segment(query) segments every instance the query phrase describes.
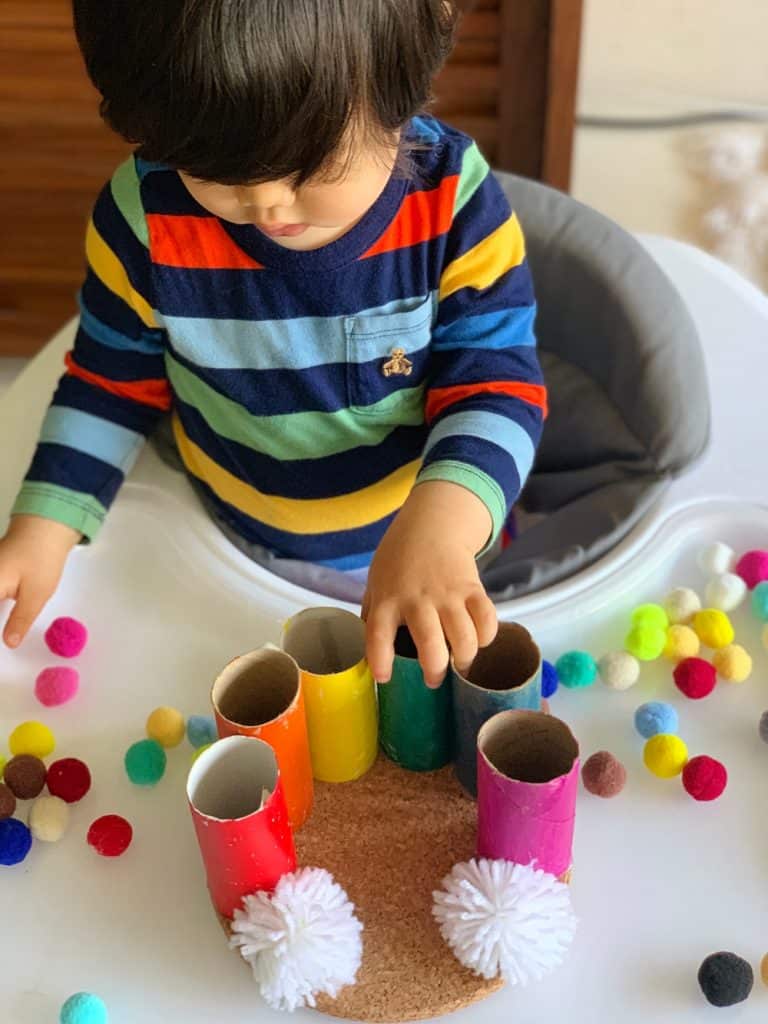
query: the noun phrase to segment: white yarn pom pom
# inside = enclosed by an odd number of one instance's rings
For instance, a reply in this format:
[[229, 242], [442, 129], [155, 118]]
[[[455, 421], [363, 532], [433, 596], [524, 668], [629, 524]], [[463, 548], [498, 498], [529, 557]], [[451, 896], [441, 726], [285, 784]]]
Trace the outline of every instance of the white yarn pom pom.
[[747, 593], [747, 585], [741, 577], [732, 573], [725, 573], [711, 579], [707, 584], [705, 594], [708, 606], [727, 613], [736, 609], [743, 601]]
[[714, 542], [703, 548], [699, 553], [697, 559], [700, 567], [705, 574], [711, 576], [718, 576], [728, 572], [735, 561], [735, 553], [731, 547], [722, 542]]
[[531, 977], [538, 981], [561, 963], [574, 935], [577, 922], [572, 910], [568, 887], [549, 874], [530, 865], [526, 866], [502, 860], [475, 859], [456, 865], [442, 883], [445, 891], [434, 891], [433, 914], [440, 925], [441, 933], [461, 963], [487, 979], [500, 976], [511, 985], [525, 985]]
[[343, 987], [354, 983], [362, 958], [362, 926], [346, 893], [326, 870], [318, 868], [303, 868], [281, 877], [272, 895], [261, 891], [243, 898], [243, 910], [236, 910], [232, 924], [231, 946], [240, 948], [242, 957], [249, 962], [263, 998], [273, 1009], [292, 1011], [307, 1005], [314, 1007], [316, 995], [323, 993], [335, 998]]

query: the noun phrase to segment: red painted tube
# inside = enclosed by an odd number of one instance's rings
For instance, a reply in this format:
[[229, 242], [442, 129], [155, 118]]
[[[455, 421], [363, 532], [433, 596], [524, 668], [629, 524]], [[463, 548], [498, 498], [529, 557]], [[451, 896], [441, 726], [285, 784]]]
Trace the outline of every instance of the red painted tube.
[[245, 895], [261, 890], [272, 891], [281, 877], [296, 868], [296, 853], [274, 749], [260, 739], [234, 736], [216, 742], [195, 761], [188, 776], [187, 795], [214, 908], [222, 915], [230, 919]]

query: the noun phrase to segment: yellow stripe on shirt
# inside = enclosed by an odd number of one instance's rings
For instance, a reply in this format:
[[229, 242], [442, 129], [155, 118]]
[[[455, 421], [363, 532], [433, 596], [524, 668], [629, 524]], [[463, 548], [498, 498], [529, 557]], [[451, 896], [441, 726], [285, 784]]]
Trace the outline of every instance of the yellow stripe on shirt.
[[136, 313], [147, 327], [158, 328], [153, 311], [149, 304], [133, 287], [122, 263], [101, 236], [91, 220], [86, 233], [86, 254], [89, 263], [94, 272], [108, 289], [128, 304]]
[[186, 436], [178, 417], [173, 416], [173, 430], [180, 454], [188, 471], [207, 484], [219, 498], [246, 515], [270, 527], [295, 534], [312, 534], [362, 528], [399, 510], [405, 502], [415, 482], [421, 463], [421, 459], [410, 462], [372, 485], [345, 495], [315, 499], [296, 499], [262, 493], [221, 467]]
[[440, 302], [462, 288], [468, 287], [480, 290], [487, 288], [505, 273], [522, 263], [525, 257], [525, 247], [523, 235], [516, 216], [514, 212], [507, 221], [472, 248], [449, 264], [441, 276], [439, 294]]

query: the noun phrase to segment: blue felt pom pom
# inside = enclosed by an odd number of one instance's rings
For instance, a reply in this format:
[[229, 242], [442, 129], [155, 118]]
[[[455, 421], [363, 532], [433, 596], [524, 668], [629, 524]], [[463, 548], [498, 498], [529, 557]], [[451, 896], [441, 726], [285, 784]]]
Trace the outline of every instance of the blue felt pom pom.
[[658, 734], [676, 734], [678, 729], [678, 714], [675, 708], [668, 703], [657, 701], [651, 701], [637, 708], [634, 719], [636, 729], [641, 736], [647, 739]]
[[757, 584], [752, 592], [751, 599], [752, 609], [756, 618], [762, 622], [768, 622], [768, 582], [764, 581]]
[[0, 865], [11, 866], [22, 862], [30, 851], [32, 843], [32, 837], [29, 828], [22, 822], [14, 818], [0, 819]]
[[103, 1001], [96, 995], [89, 993], [82, 992], [72, 995], [63, 1005], [60, 1012], [60, 1024], [107, 1024], [108, 1020], [107, 1010]]
[[546, 699], [550, 698], [556, 691], [558, 687], [558, 678], [556, 668], [549, 662], [543, 659], [542, 666], [542, 697]]
[[218, 737], [215, 723], [213, 718], [209, 716], [193, 715], [188, 718], [187, 725], [187, 736], [190, 743], [196, 749], [216, 741]]

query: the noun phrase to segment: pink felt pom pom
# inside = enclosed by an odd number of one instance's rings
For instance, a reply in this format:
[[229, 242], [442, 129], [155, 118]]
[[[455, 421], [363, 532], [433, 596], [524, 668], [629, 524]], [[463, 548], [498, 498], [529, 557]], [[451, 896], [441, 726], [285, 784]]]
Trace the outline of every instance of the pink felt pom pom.
[[752, 550], [743, 555], [736, 564], [735, 573], [743, 579], [749, 589], [753, 589], [761, 582], [768, 580], [768, 551], [760, 550]]
[[40, 703], [47, 707], [54, 707], [66, 703], [75, 697], [79, 687], [79, 674], [74, 668], [60, 666], [43, 669], [37, 677], [35, 685], [35, 695]]
[[45, 640], [50, 650], [56, 655], [67, 658], [75, 657], [81, 653], [87, 643], [88, 635], [86, 627], [76, 619], [68, 617], [60, 617], [53, 621], [45, 634]]

